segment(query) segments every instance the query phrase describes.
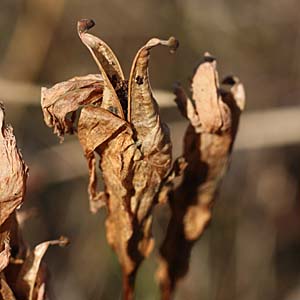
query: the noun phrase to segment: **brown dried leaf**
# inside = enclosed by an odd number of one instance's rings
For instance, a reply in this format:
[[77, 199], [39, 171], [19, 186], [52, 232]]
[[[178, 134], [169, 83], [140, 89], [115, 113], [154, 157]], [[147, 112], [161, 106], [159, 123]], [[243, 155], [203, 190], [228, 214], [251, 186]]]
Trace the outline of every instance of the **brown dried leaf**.
[[205, 53], [204, 58], [205, 62], [199, 65], [195, 72], [191, 86], [195, 107], [195, 113], [197, 114], [200, 124], [196, 126], [192, 124], [198, 134], [198, 132], [216, 133], [221, 130], [222, 131], [227, 130], [230, 126], [230, 113], [226, 105], [223, 103], [222, 98], [219, 92], [219, 81], [218, 74], [216, 70], [216, 61], [209, 53]]
[[101, 107], [108, 110], [123, 119], [125, 119], [122, 107], [117, 95], [115, 88], [119, 88], [123, 85], [124, 77], [122, 70], [118, 61], [112, 50], [111, 50], [107, 44], [97, 37], [96, 37], [86, 32], [95, 25], [94, 20], [88, 20], [84, 19], [80, 21], [79, 20], [77, 28], [79, 36], [81, 40], [90, 52], [98, 67], [104, 79], [104, 87], [103, 98]]
[[3, 300], [16, 300], [16, 299], [13, 292], [10, 288], [5, 280], [4, 275], [3, 277], [0, 273], [0, 299]]
[[5, 233], [0, 234], [0, 245], [2, 249], [1, 248], [0, 257], [0, 272], [8, 265], [10, 257], [10, 251], [9, 236], [8, 232], [3, 232]]
[[118, 133], [128, 128], [128, 123], [112, 114], [112, 113], [100, 107], [86, 107], [82, 109], [78, 125], [78, 137], [83, 149], [88, 162], [90, 178], [89, 186], [90, 206], [91, 211], [94, 213], [105, 204], [106, 201], [104, 192], [97, 192], [96, 160], [94, 152], [97, 148], [101, 146]]
[[1, 163], [0, 184], [0, 227], [14, 210], [21, 205], [25, 193], [26, 181], [28, 173], [28, 169], [24, 162], [16, 144], [16, 140], [13, 134], [13, 130], [11, 126], [5, 124], [4, 116], [5, 118], [4, 105], [0, 101], [0, 159]]
[[[88, 163], [90, 175], [89, 189], [91, 210], [94, 212], [106, 202], [108, 210], [106, 224], [108, 241], [117, 254], [123, 269], [124, 293], [125, 299], [131, 299], [133, 292], [134, 277], [140, 263], [149, 253], [153, 246], [153, 240], [151, 236], [152, 209], [157, 199], [159, 188], [170, 168], [171, 160], [171, 146], [168, 127], [160, 120], [158, 106], [152, 95], [148, 75], [148, 67], [150, 55], [149, 50], [158, 45], [166, 45], [174, 51], [179, 44], [173, 37], [166, 41], [158, 39], [152, 39], [138, 51], [133, 63], [128, 87], [117, 59], [110, 48], [103, 41], [87, 32], [95, 23], [88, 20], [83, 20], [78, 23], [78, 32], [82, 41], [91, 53], [102, 75], [104, 88], [101, 106], [91, 106], [83, 105], [78, 124], [78, 137], [84, 151]], [[98, 193], [96, 189], [96, 152], [100, 158], [100, 164], [106, 191]], [[54, 115], [50, 124], [45, 114], [45, 121], [48, 126], [56, 128], [58, 118]], [[45, 97], [44, 102], [48, 101]]]
[[[73, 133], [74, 128], [73, 128], [77, 110], [82, 106], [90, 104], [100, 105], [102, 99], [104, 86], [102, 77], [99, 75], [90, 74], [82, 77], [75, 77], [67, 81], [57, 84], [50, 89], [42, 88], [41, 104], [45, 122], [50, 127], [54, 127], [54, 133], [61, 137], [67, 133]], [[71, 117], [69, 119], [67, 115], [71, 113]]]
[[83, 19], [78, 22], [77, 30], [79, 35], [83, 42], [88, 48], [92, 50], [92, 56], [98, 58], [95, 60], [97, 64], [101, 64], [101, 68], [111, 81], [117, 80], [118, 82], [124, 80], [124, 77], [122, 69], [117, 58], [109, 46], [103, 41], [97, 37], [87, 33], [88, 30], [95, 26], [95, 21], [87, 19]]
[[161, 45], [169, 47], [173, 53], [178, 47], [178, 42], [174, 37], [170, 37], [167, 41], [161, 40], [157, 38], [150, 39], [137, 53], [133, 62], [130, 75], [128, 91], [128, 120], [133, 126], [136, 132], [137, 138], [141, 143], [145, 143], [144, 140], [150, 131], [152, 129], [156, 127], [159, 121], [158, 106], [152, 94], [151, 88], [149, 80], [148, 67], [150, 56], [150, 50], [154, 47]]
[[[65, 237], [61, 237], [59, 240], [55, 240], [44, 242], [38, 245], [34, 249], [25, 260], [18, 276], [17, 283], [16, 288], [17, 286], [17, 293], [19, 298], [31, 300], [36, 300], [41, 297], [41, 293], [40, 288], [45, 282], [40, 278], [46, 278], [42, 274], [38, 275], [41, 270], [41, 262], [43, 257], [50, 245], [57, 245], [64, 246], [69, 242]], [[37, 279], [40, 279], [38, 283]], [[45, 272], [42, 270], [43, 274]]]
[[216, 69], [216, 62], [212, 59], [208, 59], [206, 54], [205, 62], [198, 67], [194, 75], [192, 84], [193, 100], [188, 99], [181, 87], [177, 85], [175, 89], [176, 101], [180, 110], [190, 121], [184, 140], [184, 152], [183, 156], [187, 163], [179, 185], [168, 189], [167, 196], [172, 212], [166, 236], [160, 250], [161, 254], [158, 275], [162, 292], [162, 299], [169, 299], [176, 286], [177, 281], [187, 273], [190, 254], [193, 244], [202, 234], [211, 217], [212, 206], [222, 179], [227, 169], [231, 152], [238, 126], [239, 117], [245, 103], [243, 86], [237, 79], [229, 78], [223, 82], [231, 85], [230, 91], [219, 89], [218, 75]]

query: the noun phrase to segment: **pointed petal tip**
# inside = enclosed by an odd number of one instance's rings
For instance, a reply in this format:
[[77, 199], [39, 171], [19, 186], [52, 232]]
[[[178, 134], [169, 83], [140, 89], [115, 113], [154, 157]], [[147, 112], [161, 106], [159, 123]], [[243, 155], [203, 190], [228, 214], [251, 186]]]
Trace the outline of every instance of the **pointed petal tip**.
[[62, 247], [67, 246], [70, 242], [68, 238], [64, 236], [60, 236], [58, 242], [59, 240], [59, 245]]
[[170, 51], [172, 54], [176, 52], [175, 51], [178, 49], [179, 45], [179, 41], [176, 38], [172, 36], [172, 38], [171, 36], [168, 40], [168, 46], [170, 47]]
[[222, 81], [222, 84], [224, 84], [232, 86], [235, 84], [240, 82], [239, 78], [235, 76], [232, 75], [228, 75], [230, 76], [226, 76]]
[[205, 52], [204, 55], [204, 61], [207, 62], [215, 62], [216, 60], [216, 58], [208, 52]]
[[5, 109], [4, 104], [1, 100], [0, 102], [0, 131], [2, 128], [4, 123], [5, 113]]
[[81, 33], [87, 32], [88, 30], [95, 26], [95, 21], [91, 19], [80, 19], [82, 20], [78, 21], [77, 26], [78, 32]]
[[172, 86], [173, 90], [173, 92], [176, 96], [177, 94], [182, 87], [182, 85], [179, 81], [175, 81], [177, 82], [174, 82]]

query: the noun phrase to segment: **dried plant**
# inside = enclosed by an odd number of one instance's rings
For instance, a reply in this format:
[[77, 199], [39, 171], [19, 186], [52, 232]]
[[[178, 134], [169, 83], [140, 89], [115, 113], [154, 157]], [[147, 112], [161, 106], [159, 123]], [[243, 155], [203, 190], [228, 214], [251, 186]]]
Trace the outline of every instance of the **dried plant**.
[[1, 166], [0, 179], [0, 299], [7, 300], [23, 299], [26, 300], [42, 300], [46, 298], [46, 268], [41, 261], [49, 245], [56, 244], [62, 245], [66, 243], [66, 238], [61, 238], [60, 240], [48, 241], [36, 246], [34, 250], [30, 250], [28, 246], [23, 241], [17, 216], [17, 210], [23, 202], [26, 186], [26, 181], [28, 174], [28, 169], [16, 145], [16, 140], [11, 126], [5, 124], [4, 105], [0, 102], [0, 162]]
[[[80, 114], [77, 128], [78, 138], [83, 148], [88, 164], [90, 176], [89, 189], [91, 211], [96, 212], [101, 206], [106, 205], [108, 213], [106, 221], [107, 240], [117, 254], [123, 270], [123, 281], [124, 299], [131, 299], [133, 295], [133, 288], [136, 271], [144, 257], [148, 256], [153, 247], [153, 241], [151, 233], [152, 216], [151, 212], [161, 184], [171, 165], [171, 146], [168, 127], [160, 120], [158, 106], [152, 94], [149, 81], [148, 68], [151, 49], [159, 45], [167, 46], [174, 53], [179, 43], [172, 37], [165, 41], [155, 38], [149, 40], [137, 53], [132, 65], [129, 81], [125, 80], [120, 64], [111, 49], [100, 39], [86, 32], [95, 24], [90, 20], [81, 20], [78, 24], [78, 33], [81, 40], [88, 49], [100, 70], [101, 75], [90, 75], [82, 77], [76, 77], [66, 82], [60, 83], [49, 89], [43, 89], [41, 102], [45, 121], [60, 136], [74, 131], [76, 113]], [[101, 169], [105, 186], [104, 192], [97, 192], [96, 163], [95, 153], [99, 155]]]
[[[230, 155], [237, 131], [240, 114], [244, 107], [245, 101], [244, 89], [238, 78], [229, 76], [223, 80], [224, 85], [229, 85], [229, 90], [220, 88], [215, 59], [206, 53], [204, 57], [204, 62], [197, 67], [190, 87], [194, 96], [190, 100], [179, 83], [175, 88], [176, 102], [180, 111], [190, 122], [185, 134], [183, 156], [176, 161], [167, 184], [161, 189], [160, 202], [168, 201], [172, 212], [165, 239], [160, 250], [161, 254], [158, 275], [162, 293], [162, 299], [166, 300], [170, 298], [176, 286], [177, 281], [187, 273], [191, 250], [195, 242], [202, 234], [212, 215], [212, 208], [219, 186], [228, 166]], [[176, 185], [172, 184], [173, 179], [178, 176]]]
[[[90, 209], [94, 214], [102, 206], [107, 206], [106, 232], [108, 241], [118, 256], [123, 272], [123, 299], [132, 299], [135, 276], [140, 264], [153, 248], [153, 240], [151, 232], [153, 206], [159, 202], [169, 202], [172, 213], [165, 240], [161, 248], [161, 255], [158, 276], [161, 287], [163, 299], [170, 299], [178, 280], [187, 273], [189, 259], [192, 246], [201, 235], [211, 216], [211, 208], [222, 178], [225, 174], [236, 133], [240, 114], [244, 106], [244, 93], [243, 86], [236, 77], [227, 77], [223, 83], [231, 85], [229, 90], [220, 88], [215, 60], [208, 54], [205, 55], [205, 62], [197, 68], [192, 83], [193, 99], [189, 99], [179, 84], [175, 87], [176, 102], [181, 112], [191, 122], [185, 135], [183, 156], [177, 159], [171, 168], [171, 145], [168, 127], [161, 121], [158, 106], [152, 94], [149, 81], [148, 68], [151, 48], [160, 45], [168, 46], [173, 53], [178, 46], [178, 42], [172, 37], [165, 41], [155, 38], [149, 40], [137, 53], [132, 65], [129, 81], [125, 80], [120, 64], [109, 46], [97, 37], [87, 32], [95, 23], [90, 20], [80, 20], [78, 24], [78, 33], [81, 40], [88, 49], [99, 69], [100, 74], [77, 77], [42, 90], [41, 103], [45, 122], [62, 140], [65, 134], [77, 132], [79, 141], [84, 151], [89, 170], [89, 187]], [[96, 171], [97, 167], [96, 156], [98, 156], [104, 183], [104, 191], [98, 191]], [[173, 184], [180, 179], [178, 185]]]

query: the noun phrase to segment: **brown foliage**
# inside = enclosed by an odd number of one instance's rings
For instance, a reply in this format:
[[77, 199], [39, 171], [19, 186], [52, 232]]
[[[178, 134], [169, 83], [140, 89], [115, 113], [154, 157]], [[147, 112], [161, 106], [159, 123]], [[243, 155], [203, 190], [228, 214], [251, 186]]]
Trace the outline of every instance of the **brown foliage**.
[[66, 239], [62, 238], [62, 240], [45, 242], [35, 247], [33, 251], [29, 249], [23, 240], [17, 218], [17, 210], [23, 202], [28, 174], [28, 169], [16, 145], [16, 140], [11, 126], [5, 124], [5, 120], [4, 106], [0, 102], [0, 160], [1, 164], [0, 181], [0, 299], [7, 300], [21, 299], [28, 300], [40, 300], [45, 299], [46, 295], [45, 285], [46, 283], [46, 268], [40, 263], [49, 245], [54, 244], [58, 244], [62, 245], [66, 243]]
[[[168, 46], [174, 53], [179, 43], [172, 37], [166, 41], [155, 38], [148, 41], [137, 53], [132, 65], [129, 81], [125, 80], [120, 64], [110, 47], [100, 39], [86, 32], [95, 24], [90, 20], [81, 20], [78, 24], [78, 33], [81, 40], [88, 49], [99, 69], [101, 75], [90, 75], [79, 77], [57, 84], [50, 89], [43, 88], [41, 103], [46, 124], [59, 136], [76, 131], [87, 161], [89, 170], [89, 184], [90, 210], [95, 213], [101, 206], [106, 206], [108, 214], [106, 221], [107, 240], [117, 254], [123, 270], [123, 285], [124, 299], [132, 299], [135, 275], [141, 262], [152, 250], [153, 242], [151, 231], [153, 206], [158, 202], [169, 202], [172, 213], [165, 240], [161, 248], [161, 255], [158, 276], [161, 286], [163, 299], [169, 299], [176, 285], [177, 280], [186, 274], [192, 246], [203, 232], [211, 217], [211, 208], [221, 181], [227, 169], [232, 148], [238, 126], [239, 116], [244, 107], [244, 89], [237, 77], [228, 77], [222, 82], [229, 85], [230, 89], [220, 88], [215, 59], [205, 53], [204, 61], [195, 72], [191, 86], [193, 93], [193, 99], [189, 99], [179, 84], [175, 87], [176, 102], [181, 112], [190, 122], [184, 138], [184, 155], [177, 159], [171, 169], [171, 143], [167, 125], [161, 121], [158, 106], [152, 94], [149, 81], [148, 68], [151, 48], [160, 45]], [[99, 155], [99, 166], [104, 180], [104, 191], [97, 191], [96, 156]], [[76, 125], [76, 113], [79, 121]]]
[[163, 299], [170, 299], [172, 292], [175, 288], [177, 281], [187, 273], [190, 254], [193, 244], [202, 234], [211, 217], [213, 203], [222, 179], [227, 169], [232, 148], [238, 126], [239, 116], [244, 107], [245, 99], [243, 86], [236, 77], [228, 77], [222, 82], [230, 86], [229, 90], [220, 88], [218, 76], [216, 69], [216, 62], [209, 54], [205, 54], [203, 63], [199, 65], [194, 74], [191, 86], [193, 98], [189, 99], [180, 85], [175, 86], [176, 102], [181, 112], [190, 122], [184, 138], [184, 149], [183, 156], [180, 160], [181, 164], [176, 163], [173, 168], [180, 177], [180, 183], [176, 186], [169, 184], [162, 192], [160, 200], [169, 202], [172, 213], [165, 239], [161, 247], [161, 255], [158, 273]]
[[[166, 41], [155, 38], [151, 39], [138, 51], [132, 65], [129, 81], [125, 80], [120, 64], [109, 46], [100, 39], [86, 32], [95, 24], [90, 20], [81, 20], [78, 24], [78, 33], [81, 40], [88, 49], [99, 68], [102, 79], [92, 86], [79, 83], [83, 78], [76, 78], [42, 91], [42, 108], [47, 125], [54, 128], [54, 132], [60, 136], [66, 133], [72, 133], [75, 119], [72, 114], [81, 107], [77, 130], [79, 140], [82, 146], [88, 163], [90, 176], [89, 190], [91, 211], [96, 212], [100, 206], [106, 205], [108, 213], [106, 222], [107, 240], [116, 252], [123, 269], [124, 295], [126, 299], [132, 298], [134, 280], [137, 269], [143, 258], [149, 254], [153, 246], [153, 240], [151, 235], [152, 211], [161, 184], [171, 165], [171, 146], [168, 127], [160, 120], [158, 106], [151, 92], [148, 74], [148, 67], [151, 48], [161, 45], [169, 47], [173, 53], [179, 44], [173, 37]], [[96, 163], [95, 153], [100, 156], [100, 165], [105, 185], [105, 192], [97, 192]], [[72, 112], [71, 118], [67, 118], [68, 112]], [[94, 78], [98, 75], [87, 75]]]

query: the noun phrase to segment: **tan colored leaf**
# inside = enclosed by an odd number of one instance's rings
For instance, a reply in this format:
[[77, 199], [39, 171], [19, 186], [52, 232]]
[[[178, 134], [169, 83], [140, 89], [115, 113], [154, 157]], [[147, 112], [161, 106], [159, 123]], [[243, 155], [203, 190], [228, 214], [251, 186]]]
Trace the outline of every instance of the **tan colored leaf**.
[[[9, 239], [9, 235], [6, 231], [5, 233], [0, 234], [0, 246], [2, 247], [3, 244], [4, 248], [5, 249], [1, 249], [0, 256], [0, 272], [8, 265], [10, 257], [10, 250]], [[2, 239], [4, 239], [3, 241], [2, 243]]]
[[157, 275], [161, 286], [163, 300], [171, 299], [172, 293], [176, 286], [177, 281], [187, 273], [191, 250], [195, 242], [200, 237], [211, 218], [213, 204], [222, 179], [227, 169], [233, 144], [237, 130], [241, 111], [244, 107], [245, 97], [243, 86], [237, 78], [228, 77], [223, 83], [231, 85], [229, 90], [219, 89], [218, 75], [216, 69], [216, 62], [205, 54], [205, 62], [198, 67], [194, 75], [192, 83], [193, 100], [189, 99], [179, 85], [175, 86], [176, 102], [180, 110], [191, 121], [187, 129], [184, 140], [184, 152], [183, 156], [187, 164], [181, 177], [179, 185], [168, 187], [167, 192], [162, 189], [163, 197], [167, 197], [172, 211], [171, 217], [165, 239], [160, 250], [161, 256]]
[[23, 264], [17, 280], [17, 293], [20, 298], [24, 299], [33, 300], [37, 300], [37, 294], [39, 293], [39, 289], [43, 282], [40, 282], [39, 285], [36, 285], [41, 264], [42, 259], [47, 250], [50, 245], [56, 245], [65, 246], [68, 242], [67, 238], [62, 237], [58, 240], [55, 240], [44, 242], [36, 246], [35, 248], [29, 255], [26, 259]]
[[44, 300], [46, 298], [46, 294], [45, 283], [42, 283], [39, 288], [37, 292], [37, 296], [36, 300]]
[[145, 143], [144, 139], [153, 128], [157, 126], [159, 116], [158, 111], [158, 106], [152, 94], [149, 78], [148, 66], [150, 57], [150, 50], [159, 45], [168, 46], [173, 53], [178, 47], [178, 42], [174, 37], [170, 37], [167, 41], [156, 38], [151, 39], [142, 47], [140, 49], [136, 55], [132, 65], [129, 81], [128, 94], [128, 119], [136, 131], [137, 138], [141, 143]]
[[25, 193], [26, 181], [28, 173], [28, 169], [24, 162], [16, 144], [16, 140], [13, 134], [13, 130], [11, 126], [5, 125], [4, 114], [4, 107], [2, 103], [0, 103], [0, 159], [1, 163], [0, 182], [0, 227], [15, 209], [22, 204], [23, 198]]
[[50, 89], [42, 88], [41, 104], [45, 122], [50, 127], [54, 127], [54, 133], [61, 137], [66, 133], [73, 133], [74, 128], [73, 128], [77, 110], [82, 106], [90, 104], [100, 105], [102, 100], [104, 86], [102, 76], [90, 74], [82, 77], [75, 77], [67, 81], [57, 84]]
[[195, 127], [196, 132], [208, 132], [213, 133], [217, 132], [221, 130], [223, 131], [229, 128], [230, 124], [227, 123], [230, 122], [230, 112], [226, 111], [227, 109], [226, 105], [223, 102], [221, 96], [219, 92], [219, 81], [218, 74], [216, 70], [216, 63], [215, 58], [211, 57], [209, 53], [205, 53], [204, 58], [205, 62], [199, 65], [194, 75], [191, 87], [193, 94], [193, 98], [195, 101], [195, 109], [199, 119], [201, 125]]
[[84, 19], [80, 21], [79, 20], [77, 28], [79, 36], [81, 40], [90, 52], [98, 67], [104, 79], [104, 86], [103, 99], [101, 107], [108, 110], [123, 119], [125, 118], [121, 104], [120, 100], [118, 98], [116, 89], [121, 88], [124, 80], [124, 76], [122, 70], [118, 61], [112, 50], [109, 48], [110, 47], [99, 38], [87, 33], [87, 31], [95, 25], [94, 20], [88, 20]]
[[16, 300], [16, 299], [13, 292], [8, 285], [4, 278], [0, 274], [0, 299], [3, 300]]
[[87, 33], [88, 30], [95, 26], [95, 21], [87, 19], [79, 20], [77, 27], [78, 33], [84, 44], [88, 44], [88, 47], [92, 49], [94, 54], [97, 59], [96, 64], [100, 63], [103, 69], [111, 81], [115, 80], [120, 81], [124, 80], [124, 75], [121, 67], [117, 58], [109, 46], [103, 41], [97, 37]]
[[90, 178], [89, 184], [90, 206], [91, 211], [94, 213], [105, 204], [106, 198], [104, 192], [97, 192], [96, 159], [94, 153], [94, 151], [102, 146], [119, 133], [125, 130], [130, 130], [127, 122], [115, 116], [115, 115], [101, 107], [86, 107], [82, 109], [78, 125], [78, 137], [83, 149], [88, 162]]

